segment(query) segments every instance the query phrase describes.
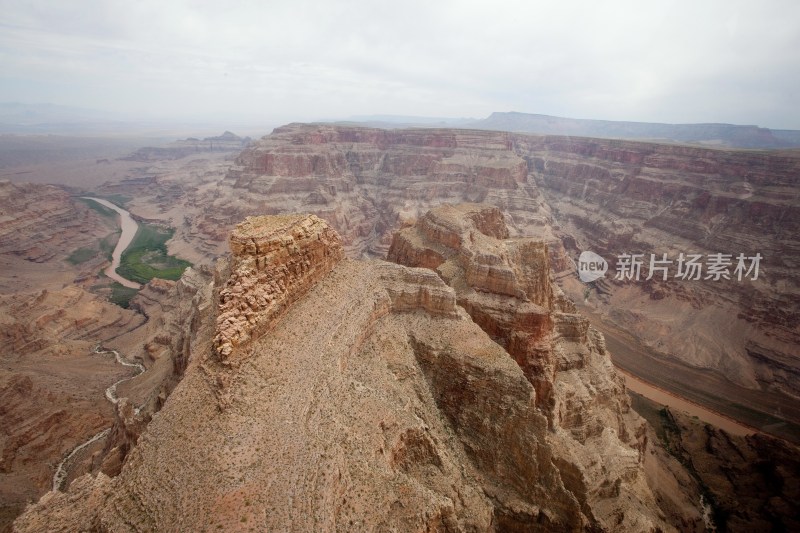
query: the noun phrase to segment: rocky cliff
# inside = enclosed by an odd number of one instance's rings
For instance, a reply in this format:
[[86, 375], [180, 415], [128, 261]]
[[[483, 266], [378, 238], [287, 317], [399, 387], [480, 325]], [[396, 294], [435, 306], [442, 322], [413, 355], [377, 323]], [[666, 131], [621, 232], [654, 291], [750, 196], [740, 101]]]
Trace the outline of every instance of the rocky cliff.
[[286, 215], [245, 219], [230, 236], [232, 260], [226, 284], [220, 294], [220, 304], [215, 341], [215, 350], [225, 359], [230, 359], [236, 347], [260, 336], [272, 326], [292, 303], [329, 272], [344, 255], [338, 234], [319, 218], [300, 215]]
[[[771, 416], [786, 398], [798, 396], [796, 347], [799, 343], [800, 283], [796, 274], [800, 248], [796, 237], [800, 218], [797, 180], [800, 173], [800, 157], [793, 151], [721, 150], [682, 145], [551, 136], [544, 137], [488, 131], [423, 129], [383, 130], [358, 127], [295, 124], [279, 128], [243, 151], [228, 170], [219, 169], [216, 177], [176, 174], [159, 178], [155, 190], [168, 191], [184, 188], [178, 237], [197, 250], [220, 255], [230, 230], [245, 216], [261, 213], [313, 212], [339, 232], [347, 256], [386, 257], [393, 232], [414, 223], [429, 209], [443, 203], [478, 201], [502, 208], [510, 236], [536, 236], [548, 244], [550, 261], [568, 295], [595, 318], [633, 334], [650, 353], [651, 379], [668, 374], [664, 360], [690, 370], [691, 380], [704, 380], [709, 370], [717, 381], [690, 393], [696, 401], [708, 402], [708, 396], [748, 396], [747, 407]], [[763, 256], [758, 280], [647, 280], [647, 263], [640, 281], [613, 282], [617, 255], [637, 252], [647, 259], [669, 255], [674, 275], [679, 254], [731, 254], [733, 262], [738, 254]], [[574, 274], [577, 255], [591, 249], [608, 259], [612, 266], [605, 280], [593, 283], [587, 295]], [[800, 412], [778, 414], [800, 422]], [[192, 179], [199, 180], [197, 188], [185, 188]], [[726, 409], [719, 401], [713, 408]]]
[[509, 239], [501, 211], [497, 207], [475, 204], [447, 205], [431, 210], [415, 226], [396, 233], [388, 259], [412, 266], [425, 266], [434, 270], [456, 291], [458, 303], [487, 334], [505, 349], [518, 364], [534, 388], [539, 409], [548, 418], [555, 459], [559, 465], [567, 487], [580, 501], [585, 513], [607, 528], [618, 519], [622, 528], [630, 528], [636, 512], [646, 515], [654, 513], [643, 471], [644, 421], [632, 412], [620, 377], [616, 375], [602, 337], [574, 308], [552, 281], [547, 246], [542, 240], [527, 238]]
[[506, 133], [438, 130], [385, 130], [323, 126], [290, 125], [276, 130], [243, 151], [216, 190], [205, 192], [203, 202], [213, 205], [190, 224], [211, 236], [222, 228], [229, 231], [235, 221], [257, 212], [277, 213], [301, 210], [314, 213], [329, 222], [342, 236], [345, 249], [351, 256], [370, 255], [385, 258], [393, 230], [405, 223], [411, 223], [430, 208], [443, 202], [490, 201], [502, 207], [529, 229], [544, 224], [546, 213], [541, 196], [528, 182], [527, 162], [512, 150], [512, 137]]
[[[378, 261], [343, 259], [336, 235], [316, 217], [249, 218], [233, 235], [230, 264], [221, 263], [211, 306], [196, 317], [183, 378], [139, 438], [118, 475], [85, 476], [74, 481], [67, 493], [50, 493], [15, 522], [18, 532], [48, 529], [135, 531], [176, 529], [271, 530], [569, 531], [594, 530], [656, 531], [672, 529], [656, 505], [641, 468], [642, 449], [636, 427], [599, 339], [569, 307], [549, 280], [545, 246], [528, 239], [509, 241], [499, 211], [471, 206], [427, 214], [429, 242], [444, 259], [435, 271]], [[218, 319], [233, 309], [252, 311], [230, 353], [220, 349], [220, 335], [231, 323]], [[229, 307], [231, 301], [245, 302], [278, 278], [285, 281], [272, 300], [283, 302], [279, 313], [268, 303]], [[475, 309], [490, 300], [495, 307], [482, 307], [508, 329], [509, 338], [486, 334]], [[546, 370], [541, 380], [514, 359], [537, 359]], [[541, 349], [533, 354], [522, 349], [512, 358], [510, 337]], [[684, 508], [684, 523], [699, 521], [698, 511]], [[534, 314], [549, 317], [538, 329], [528, 327]], [[319, 271], [299, 268], [311, 256]], [[421, 247], [406, 238], [409, 258]], [[547, 379], [552, 383], [549, 393], [538, 392]], [[463, 304], [473, 301], [471, 313]]]
[[[655, 350], [691, 366], [717, 370], [737, 384], [751, 388], [764, 387], [797, 397], [797, 374], [800, 363], [794, 350], [800, 342], [800, 276], [796, 267], [800, 258], [800, 243], [795, 237], [800, 229], [800, 158], [790, 153], [727, 151], [643, 143], [545, 137], [520, 140], [518, 149], [526, 153], [533, 179], [546, 198], [565, 245], [574, 257], [582, 250], [593, 250], [609, 260], [611, 270], [589, 303], [617, 325], [622, 325]], [[680, 254], [731, 254], [730, 279], [708, 280], [684, 280], [674, 279]], [[647, 263], [638, 282], [613, 280], [618, 254], [643, 253]], [[749, 256], [762, 255], [758, 279], [737, 280], [733, 270], [739, 253]], [[645, 281], [651, 253], [661, 260], [664, 253], [673, 261], [670, 277], [664, 282], [659, 274]]]
[[[794, 395], [797, 298], [797, 153], [715, 150], [675, 145], [459, 130], [384, 130], [321, 125], [290, 125], [253, 144], [232, 163], [224, 153], [210, 152], [175, 160], [158, 160], [101, 189], [103, 193], [128, 195], [131, 212], [178, 228], [170, 248], [199, 263], [226, 252], [231, 232], [246, 215], [311, 212], [328, 222], [321, 242], [287, 237], [269, 254], [238, 252], [216, 270], [190, 270], [180, 282], [151, 282], [132, 303], [148, 321], [126, 335], [141, 319], [68, 284], [89, 284], [103, 259], [98, 242], [115, 230], [114, 222], [56, 187], [0, 183], [2, 333], [13, 351], [4, 355], [2, 376], [3, 462], [1, 521], [47, 489], [56, 462], [88, 436], [113, 423], [109, 437], [82, 455], [70, 471], [68, 496], [52, 494], [20, 524], [29, 527], [144, 529], [189, 520], [193, 526], [312, 528], [324, 523], [357, 530], [361, 522], [438, 528], [527, 523], [534, 515], [550, 528], [600, 527], [617, 518], [629, 529], [663, 522], [641, 482], [642, 474], [666, 521], [683, 531], [703, 530], [698, 504], [701, 488], [627, 409], [618, 379], [603, 369], [608, 361], [602, 341], [554, 286], [541, 266], [549, 261], [563, 289], [598, 327], [624, 327], [644, 344], [630, 357], [644, 374], [671, 380], [666, 386], [699, 390], [699, 398], [756, 418], [769, 431], [782, 431], [800, 417]], [[588, 288], [575, 280], [573, 259], [589, 248], [612, 261], [617, 253], [761, 252], [761, 279], [754, 282], [596, 282]], [[147, 372], [118, 386], [119, 405], [110, 406], [104, 388], [131, 373], [91, 349], [100, 339], [146, 367]], [[502, 208], [502, 214], [476, 205], [426, 214], [430, 206], [476, 200]], [[423, 269], [340, 257], [384, 256], [391, 247], [394, 259]], [[286, 226], [321, 227], [303, 216]], [[729, 457], [757, 457], [737, 444]], [[489, 446], [501, 442], [514, 456], [501, 456]], [[536, 456], [535, 465], [517, 472], [524, 456]], [[369, 484], [387, 480], [390, 497]], [[522, 428], [525, 442], [514, 441], [511, 426]], [[686, 454], [702, 456], [703, 441]], [[276, 481], [279, 470], [295, 481]], [[86, 498], [75, 511], [69, 502]]]

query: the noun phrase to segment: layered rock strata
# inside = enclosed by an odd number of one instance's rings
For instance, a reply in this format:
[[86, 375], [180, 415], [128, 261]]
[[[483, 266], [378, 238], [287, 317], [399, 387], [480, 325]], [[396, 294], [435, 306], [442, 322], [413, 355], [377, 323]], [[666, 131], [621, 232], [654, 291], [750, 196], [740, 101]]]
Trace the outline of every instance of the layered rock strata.
[[[433, 271], [377, 261], [335, 260], [341, 251], [336, 238], [314, 217], [249, 219], [243, 234], [281, 236], [281, 256], [272, 247], [236, 246], [229, 264], [272, 265], [271, 270], [250, 268], [247, 286], [243, 269], [229, 269], [248, 290], [238, 295], [244, 300], [270, 280], [261, 278], [267, 270], [281, 276], [275, 257], [282, 257], [283, 265], [300, 264], [311, 246], [305, 229], [314, 227], [327, 251], [315, 257], [331, 259], [330, 271], [286, 288], [286, 306], [278, 317], [269, 307], [260, 308], [265, 320], [246, 321], [252, 332], [269, 323], [268, 334], [240, 336], [233, 353], [247, 353], [233, 366], [216, 346], [225, 322], [212, 315], [199, 328], [183, 378], [142, 434], [118, 476], [85, 476], [73, 482], [68, 493], [49, 493], [14, 524], [18, 532], [51, 529], [134, 531], [171, 529], [276, 530], [577, 531], [602, 528], [635, 531], [669, 530], [638, 480], [637, 451], [618, 442], [613, 426], [593, 442], [597, 447], [573, 445], [546, 413], [570, 410], [539, 405], [535, 388], [517, 363], [477, 325], [457, 302], [460, 294]], [[602, 495], [587, 497], [583, 484], [595, 491], [597, 480], [580, 477], [595, 470], [578, 468], [592, 460], [602, 462], [607, 486], [601, 486]], [[502, 267], [475, 274], [485, 288], [494, 286]], [[473, 210], [483, 227], [501, 227], [494, 214]], [[603, 388], [610, 376], [598, 374], [582, 386]], [[218, 403], [220, 386], [225, 388], [228, 402]], [[215, 291], [220, 295], [230, 286], [226, 283]]]
[[316, 216], [287, 215], [282, 216], [250, 217], [238, 225], [230, 238], [232, 257], [229, 277], [219, 296], [220, 300], [215, 349], [224, 358], [229, 358], [237, 346], [256, 338], [268, 330], [289, 306], [332, 269], [343, 256], [339, 235]]
[[587, 514], [598, 524], [608, 527], [619, 517], [624, 521], [655, 512], [642, 465], [644, 421], [633, 413], [621, 379], [614, 371], [602, 337], [574, 308], [552, 281], [546, 244], [536, 239], [523, 238], [509, 239], [501, 211], [495, 207], [477, 204], [445, 205], [430, 211], [414, 226], [396, 233], [388, 258], [411, 266], [424, 265], [435, 270], [444, 281], [456, 291], [458, 302], [479, 326], [513, 357], [535, 389], [538, 407], [548, 418], [554, 452], [567, 488], [577, 496]]
[[[358, 127], [293, 124], [279, 128], [243, 151], [230, 169], [211, 186], [208, 181], [187, 196], [186, 229], [182, 235], [198, 248], [214, 253], [238, 220], [253, 213], [312, 212], [329, 222], [341, 236], [347, 255], [385, 257], [394, 231], [415, 222], [430, 208], [443, 203], [474, 201], [489, 203], [503, 209], [510, 235], [540, 236], [550, 247], [550, 264], [569, 281], [562, 286], [580, 304], [586, 288], [574, 277], [575, 261], [582, 250], [593, 250], [611, 262], [609, 274], [591, 289], [586, 302], [604, 320], [631, 333], [659, 357], [669, 359], [693, 370], [714, 372], [739, 388], [755, 390], [765, 387], [776, 393], [797, 396], [797, 358], [800, 282], [797, 276], [798, 242], [800, 157], [793, 151], [726, 150], [668, 144], [467, 130], [382, 130]], [[763, 256], [759, 280], [674, 280], [680, 254], [746, 254]], [[666, 253], [673, 262], [671, 280], [647, 279], [647, 263], [639, 281], [613, 282], [618, 254], [641, 253], [647, 262]], [[750, 406], [763, 412], [775, 409], [766, 404]], [[711, 392], [730, 395], [728, 389]]]
[[296, 124], [277, 129], [242, 152], [219, 186], [219, 191], [230, 190], [236, 201], [227, 201], [227, 194], [206, 194], [215, 207], [225, 205], [225, 211], [214, 208], [203, 214], [194, 225], [200, 228], [232, 227], [231, 221], [241, 219], [253, 209], [260, 212], [275, 213], [297, 210], [312, 212], [329, 222], [342, 237], [345, 249], [353, 258], [365, 254], [384, 258], [394, 230], [401, 224], [412, 222], [438, 203], [462, 201], [489, 201], [501, 206], [518, 222], [527, 226], [543, 226], [547, 215], [541, 196], [528, 182], [527, 162], [512, 150], [513, 142], [511, 135], [504, 133], [471, 131], [419, 130], [389, 131], [365, 128], [345, 128], [322, 125], [312, 127]]
[[[544, 137], [518, 139], [517, 151], [525, 154], [531, 178], [545, 197], [564, 244], [574, 259], [582, 250], [592, 250], [608, 260], [611, 268], [587, 302], [609, 321], [631, 332], [650, 348], [692, 367], [716, 370], [736, 384], [752, 389], [763, 387], [798, 397], [797, 374], [800, 365], [795, 348], [800, 342], [800, 279], [797, 268], [800, 246], [796, 236], [800, 230], [800, 158], [797, 153], [718, 150], [650, 143], [574, 138]], [[699, 280], [676, 279], [679, 255], [699, 254], [705, 266], [710, 254], [730, 254], [729, 279], [707, 279], [709, 272], [704, 269]], [[639, 280], [615, 280], [618, 256], [627, 253], [642, 253], [645, 263]], [[762, 257], [757, 280], [752, 273], [740, 281], [734, 272], [739, 254]], [[660, 272], [647, 281], [651, 254], [672, 261], [666, 282]], [[570, 286], [571, 296], [582, 299], [584, 287]]]
[[62, 188], [48, 185], [15, 183], [0, 179], [0, 288], [0, 293], [33, 292], [43, 289], [58, 290], [75, 281], [82, 281], [100, 270], [106, 259], [105, 254], [100, 252], [97, 243], [105, 238], [112, 248], [117, 239], [118, 224], [115, 218], [103, 215], [80, 200], [72, 197]]

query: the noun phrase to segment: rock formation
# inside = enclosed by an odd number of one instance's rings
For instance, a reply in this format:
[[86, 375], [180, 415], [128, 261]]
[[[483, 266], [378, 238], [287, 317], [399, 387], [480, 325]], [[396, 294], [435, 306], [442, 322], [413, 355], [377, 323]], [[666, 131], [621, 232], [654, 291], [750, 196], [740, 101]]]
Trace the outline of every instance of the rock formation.
[[213, 275], [209, 268], [188, 268], [177, 282], [155, 279], [146, 284], [131, 302], [131, 307], [147, 317], [147, 322], [140, 327], [115, 339], [107, 345], [124, 351], [129, 359], [142, 362], [147, 372], [125, 383], [117, 392], [121, 398], [115, 409], [113, 424], [102, 449], [87, 468], [75, 470], [73, 478], [87, 472], [100, 472], [112, 476], [117, 474], [152, 418], [162, 407], [173, 390], [182, 379], [192, 353], [196, 335], [204, 321], [208, 321], [212, 314], [212, 291]]
[[316, 214], [330, 223], [342, 236], [345, 249], [354, 258], [366, 253], [384, 258], [394, 230], [401, 224], [412, 222], [438, 203], [460, 201], [491, 201], [528, 226], [542, 226], [546, 217], [541, 196], [527, 181], [527, 162], [513, 151], [512, 137], [505, 133], [467, 131], [417, 130], [389, 131], [365, 128], [291, 125], [276, 129], [273, 134], [256, 142], [241, 153], [216, 190], [206, 192], [205, 203], [215, 205], [192, 221], [192, 226], [211, 235], [220, 228], [230, 231], [234, 222], [253, 212], [279, 213], [301, 210]]
[[[47, 529], [137, 531], [166, 529], [301, 530], [576, 531], [598, 529], [641, 531], [670, 530], [658, 511], [640, 469], [640, 452], [626, 441], [635, 440], [618, 384], [598, 341], [578, 325], [558, 326], [563, 303], [550, 283], [543, 283], [537, 266], [520, 270], [511, 259], [520, 254], [537, 258], [546, 272], [546, 249], [526, 240], [508, 243], [498, 212], [473, 206], [424, 217], [438, 224], [443, 243], [450, 237], [476, 240], [451, 251], [477, 260], [468, 291], [480, 292], [479, 298], [496, 298], [507, 318], [514, 314], [503, 299], [515, 298], [554, 316], [552, 391], [540, 404], [538, 390], [507, 351], [484, 331], [459, 304], [465, 294], [457, 284], [450, 288], [435, 271], [382, 262], [343, 259], [336, 235], [316, 217], [251, 217], [233, 234], [231, 264], [219, 267], [211, 314], [198, 314], [184, 376], [139, 439], [118, 476], [85, 476], [74, 481], [67, 493], [49, 493], [15, 522], [17, 532]], [[286, 306], [246, 306], [255, 312], [238, 337], [219, 335], [231, 323], [218, 319], [233, 309], [231, 287], [243, 287], [234, 299], [243, 302], [270, 284], [269, 275], [284, 279], [283, 290], [274, 293]], [[218, 349], [220, 339], [238, 339], [230, 354]], [[461, 279], [454, 255], [440, 265], [453, 264], [451, 281]], [[571, 368], [557, 368], [563, 359], [573, 362]], [[602, 418], [610, 427], [598, 428], [594, 419]], [[299, 268], [312, 255], [315, 265]], [[574, 394], [560, 388], [568, 384]]]
[[[632, 334], [655, 355], [649, 365], [664, 375], [663, 358], [690, 370], [711, 371], [728, 381], [725, 389], [711, 391], [723, 397], [751, 391], [748, 407], [767, 414], [781, 398], [796, 397], [798, 361], [794, 349], [800, 342], [795, 325], [800, 319], [800, 280], [794, 267], [800, 255], [797, 238], [800, 217], [797, 178], [800, 173], [800, 159], [795, 151], [735, 151], [672, 144], [550, 136], [544, 137], [488, 131], [427, 129], [387, 130], [345, 126], [292, 124], [280, 128], [246, 148], [229, 168], [218, 166], [204, 173], [193, 167], [184, 172], [163, 172], [154, 183], [135, 189], [141, 203], [159, 205], [179, 229], [175, 240], [185, 242], [184, 248], [219, 256], [234, 225], [249, 214], [311, 212], [330, 223], [341, 236], [347, 256], [386, 257], [393, 232], [413, 223], [435, 205], [465, 201], [489, 203], [503, 209], [510, 235], [538, 236], [549, 245], [552, 268], [562, 274], [565, 292], [582, 307], [584, 299], [595, 317]], [[680, 253], [763, 255], [759, 280], [613, 282], [616, 256], [625, 253], [667, 254], [675, 261]], [[574, 275], [574, 262], [583, 250], [593, 250], [611, 261], [611, 272], [584, 296], [585, 287]], [[757, 403], [761, 387], [776, 395], [767, 402]], [[800, 413], [783, 413], [788, 418], [800, 422]]]
[[[797, 294], [798, 157], [795, 152], [729, 151], [675, 145], [464, 130], [394, 130], [298, 124], [283, 127], [244, 150], [232, 165], [225, 153], [205, 152], [177, 160], [157, 160], [101, 190], [134, 198], [127, 204], [136, 215], [172, 224], [178, 230], [169, 248], [200, 264], [222, 254], [237, 223], [247, 215], [310, 212], [330, 224], [320, 241], [289, 236], [263, 257], [251, 239], [215, 272], [192, 270], [179, 283], [153, 282], [131, 303], [149, 322], [111, 344], [148, 367], [147, 373], [120, 386], [121, 403], [112, 412], [96, 386], [102, 412], [77, 433], [87, 433], [114, 420], [112, 435], [74, 469], [68, 495], [50, 494], [20, 522], [20, 528], [54, 527], [128, 529], [157, 527], [292, 528], [431, 527], [511, 528], [535, 517], [551, 528], [670, 529], [701, 531], [700, 484], [669, 456], [631, 412], [600, 337], [551, 282], [548, 263], [566, 294], [598, 324], [625, 328], [653, 351], [713, 381], [704, 396], [750, 398], [715, 388], [723, 376], [765, 404], [743, 401], [742, 410], [770, 412], [770, 430], [790, 427], [779, 418], [798, 419], [796, 396]], [[0, 221], [6, 245], [0, 288], [27, 291], [35, 299], [45, 280], [52, 295], [96, 267], [67, 266], [63, 258], [112, 231], [95, 213], [56, 188], [5, 184], [5, 206], [30, 206]], [[612, 261], [617, 253], [762, 253], [761, 280], [745, 284], [723, 282], [596, 282], [589, 289], [575, 279], [573, 260], [588, 248]], [[11, 406], [31, 405], [24, 397], [50, 398], [22, 378], [5, 381], [4, 400]], [[51, 413], [46, 400], [16, 419], [16, 427]], [[21, 346], [33, 346], [22, 323], [5, 330]], [[422, 268], [341, 258], [382, 257], [391, 249], [393, 259]], [[249, 226], [269, 243], [272, 224], [256, 221]], [[425, 214], [439, 204], [468, 201], [494, 205], [449, 207]], [[311, 218], [295, 217], [287, 227], [320, 227]], [[59, 453], [33, 451], [30, 460], [56, 461]], [[504, 457], [489, 448], [490, 442], [514, 451]], [[523, 456], [537, 459], [518, 473]], [[31, 201], [38, 193], [52, 208]], [[25, 213], [36, 210], [44, 226]], [[665, 364], [656, 356], [644, 366]], [[97, 476], [72, 478], [89, 470]]]
[[644, 421], [633, 413], [621, 380], [615, 373], [601, 335], [590, 327], [587, 320], [574, 312], [574, 307], [551, 280], [547, 245], [539, 240], [522, 238], [510, 239], [500, 209], [488, 205], [468, 204], [440, 207], [428, 212], [415, 226], [396, 233], [388, 259], [411, 266], [425, 266], [434, 270], [456, 291], [458, 303], [484, 331], [513, 357], [535, 389], [537, 406], [548, 418], [554, 455], [567, 487], [580, 501], [584, 512], [605, 529], [617, 522], [620, 528], [632, 529], [636, 521], [655, 514], [642, 467]]
[[238, 225], [230, 238], [232, 257], [231, 272], [225, 287], [221, 292], [215, 348], [223, 358], [229, 358], [237, 346], [257, 338], [269, 329], [292, 303], [329, 272], [343, 256], [339, 236], [319, 218], [299, 215], [251, 217]]

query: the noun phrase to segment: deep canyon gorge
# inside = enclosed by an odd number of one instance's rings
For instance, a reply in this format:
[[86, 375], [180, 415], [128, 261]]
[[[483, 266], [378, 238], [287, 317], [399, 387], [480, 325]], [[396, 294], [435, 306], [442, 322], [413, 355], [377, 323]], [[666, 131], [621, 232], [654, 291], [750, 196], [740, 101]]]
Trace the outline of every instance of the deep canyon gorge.
[[[2, 493], [5, 515], [14, 517], [45, 494], [16, 521], [17, 531], [56, 530], [140, 531], [169, 528], [488, 531], [555, 530], [702, 531], [710, 527], [703, 506], [711, 501], [718, 525], [741, 531], [770, 525], [797, 526], [798, 452], [800, 437], [800, 238], [800, 152], [796, 150], [732, 150], [679, 144], [452, 129], [382, 129], [324, 124], [290, 124], [246, 145], [231, 136], [216, 153], [185, 148], [142, 150], [114, 166], [116, 177], [102, 180], [105, 163], [86, 162], [93, 186], [0, 182], [0, 245], [3, 355]], [[123, 309], [108, 302], [104, 248], [116, 242], [117, 220], [77, 198], [86, 195], [123, 201], [136, 220], [174, 227], [169, 252], [194, 263], [179, 281], [152, 280]], [[721, 254], [763, 256], [758, 279], [614, 280], [619, 254]], [[632, 401], [614, 364], [659, 389], [671, 392], [753, 430], [747, 438], [713, 428], [676, 412], [649, 410]], [[108, 426], [112, 430], [75, 460], [62, 491], [48, 492], [56, 465], [74, 448]], [[606, 278], [584, 285], [575, 273], [578, 255], [589, 249], [610, 262]], [[145, 366], [139, 376], [92, 352], [98, 342]], [[118, 403], [109, 405], [103, 391], [119, 380]]]

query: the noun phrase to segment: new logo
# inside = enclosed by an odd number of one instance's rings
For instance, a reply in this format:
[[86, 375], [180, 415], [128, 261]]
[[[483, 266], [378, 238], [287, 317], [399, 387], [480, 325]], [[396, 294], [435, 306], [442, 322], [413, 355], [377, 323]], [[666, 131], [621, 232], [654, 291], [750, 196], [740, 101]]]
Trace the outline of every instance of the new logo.
[[589, 251], [583, 251], [579, 257], [578, 262], [578, 271], [579, 277], [584, 283], [588, 283], [604, 277], [604, 276], [608, 269], [608, 264], [605, 259], [593, 252]]

